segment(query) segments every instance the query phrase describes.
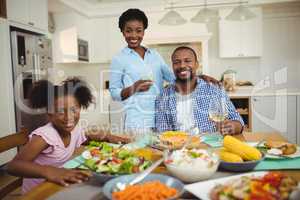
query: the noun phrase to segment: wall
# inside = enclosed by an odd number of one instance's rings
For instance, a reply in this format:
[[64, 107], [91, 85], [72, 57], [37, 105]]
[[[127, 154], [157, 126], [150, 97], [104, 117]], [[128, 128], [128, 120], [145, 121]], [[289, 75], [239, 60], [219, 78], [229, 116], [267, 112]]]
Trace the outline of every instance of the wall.
[[263, 55], [259, 58], [246, 58], [224, 59], [219, 58], [218, 35], [218, 24], [211, 24], [207, 27], [213, 34], [213, 35], [209, 42], [209, 57], [210, 75], [220, 78], [223, 71], [229, 68], [229, 67], [238, 71], [237, 78], [239, 80], [249, 80], [256, 83], [268, 76], [270, 77], [271, 87], [276, 88], [274, 85], [274, 72], [275, 72], [283, 68], [287, 68], [287, 83], [279, 87], [295, 88], [300, 86], [300, 81], [299, 77], [300, 73], [300, 58], [299, 54], [300, 50], [300, 13], [295, 10], [300, 10], [300, 6], [290, 6], [287, 4], [283, 4], [279, 6], [267, 6], [263, 8]]
[[[300, 23], [300, 6], [296, 7], [284, 7], [266, 8], [265, 11], [264, 23], [263, 52], [264, 54], [261, 60], [260, 66], [260, 73], [261, 77], [270, 75], [271, 83], [274, 78], [272, 74], [280, 69], [287, 68], [287, 82], [279, 87], [296, 88], [300, 88], [300, 81], [299, 77], [300, 73], [299, 69], [300, 67]], [[273, 87], [277, 87], [274, 84]], [[296, 13], [296, 9], [298, 12]]]
[[[210, 75], [220, 79], [221, 73], [230, 67], [238, 71], [237, 78], [239, 80], [249, 80], [256, 83], [267, 76], [270, 76], [271, 86], [272, 86], [274, 78], [274, 73], [285, 66], [287, 69], [287, 83], [279, 86], [280, 87], [299, 88], [300, 84], [300, 79], [298, 78], [300, 74], [300, 58], [299, 54], [300, 50], [300, 14], [294, 10], [299, 10], [299, 5], [298, 7], [286, 5], [285, 6], [279, 5], [281, 6], [269, 6], [263, 8], [263, 56], [259, 58], [246, 58], [222, 59], [219, 57], [218, 34], [218, 24], [208, 24], [208, 30], [213, 34], [208, 44], [208, 63]], [[55, 66], [56, 69], [64, 70], [66, 76], [78, 75], [83, 76], [96, 88], [96, 91], [102, 91], [99, 89], [104, 87], [99, 85], [105, 81], [99, 76], [101, 71], [109, 69], [109, 64], [60, 64]], [[104, 123], [108, 123], [107, 115], [101, 115], [99, 106], [94, 110], [90, 111], [90, 114], [82, 115], [92, 123], [90, 124]], [[189, 13], [178, 11], [188, 20], [192, 14], [198, 11], [194, 10]], [[158, 15], [156, 14], [147, 14], [151, 23], [152, 16]], [[98, 99], [99, 105], [103, 105], [103, 101], [99, 98]], [[108, 79], [107, 74], [104, 79]], [[150, 24], [149, 29], [151, 28], [151, 24]]]
[[[0, 17], [0, 72], [1, 76], [0, 89], [1, 93], [0, 104], [0, 137], [3, 137], [12, 133], [16, 132], [15, 124], [14, 105], [13, 90], [12, 71], [10, 55], [10, 46], [8, 22]], [[1, 153], [0, 158], [0, 165], [1, 165], [8, 161], [12, 159], [16, 152], [16, 148], [11, 150], [4, 153]]]
[[97, 103], [90, 106], [87, 111], [82, 111], [81, 116], [81, 122], [83, 126], [100, 125], [106, 125], [109, 123], [108, 118], [108, 107], [107, 103], [110, 98], [109, 94], [103, 90], [105, 80], [108, 80], [109, 76], [106, 72], [109, 68], [109, 64], [96, 64], [74, 63], [68, 64], [56, 64], [54, 68], [55, 70], [52, 75], [52, 80], [57, 83], [63, 80], [67, 77], [72, 76], [76, 76], [80, 77], [84, 80], [91, 86], [93, 93], [96, 98], [95, 101]]

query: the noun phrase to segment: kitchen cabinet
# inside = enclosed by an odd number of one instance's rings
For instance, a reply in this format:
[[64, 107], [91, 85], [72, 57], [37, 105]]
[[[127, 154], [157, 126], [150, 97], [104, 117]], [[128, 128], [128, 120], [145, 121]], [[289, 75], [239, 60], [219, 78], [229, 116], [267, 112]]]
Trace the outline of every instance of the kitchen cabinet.
[[21, 25], [21, 28], [28, 28], [29, 30], [46, 33], [48, 28], [48, 1], [46, 0], [8, 0], [7, 3], [7, 17], [13, 24], [14, 25]]
[[111, 17], [113, 18], [109, 18], [108, 21], [109, 26], [107, 30], [108, 30], [109, 34], [108, 33], [109, 38], [108, 36], [109, 47], [108, 45], [109, 51], [108, 60], [111, 61], [112, 57], [116, 55], [119, 51], [127, 45], [120, 30], [118, 26], [118, 18], [116, 17]]
[[[0, 125], [0, 137], [3, 137], [16, 131], [14, 106], [13, 89], [12, 70], [11, 61], [10, 42], [9, 27], [8, 20], [0, 18], [0, 58], [0, 74], [2, 75], [1, 80], [0, 89], [1, 93], [0, 104], [0, 120], [1, 118]], [[16, 152], [16, 148], [11, 150], [0, 154], [0, 165], [1, 165], [12, 159]]]
[[7, 14], [6, 9], [7, 11], [6, 6], [6, 0], [0, 0], [0, 17], [5, 18], [7, 17]]
[[286, 138], [291, 142], [296, 142], [297, 132], [297, 109], [296, 111], [297, 98], [296, 96], [279, 95], [275, 96], [253, 96], [251, 102], [252, 100], [252, 132], [279, 132]]
[[231, 96], [230, 99], [235, 107], [238, 113], [239, 113], [243, 120], [245, 124], [244, 131], [252, 131], [252, 120], [251, 115], [252, 117], [251, 102], [251, 97], [247, 96], [241, 97], [235, 97]]
[[89, 21], [89, 27], [90, 33], [89, 31], [90, 37], [89, 49], [90, 55], [90, 63], [107, 63], [109, 60], [109, 50], [108, 50], [110, 47], [108, 39], [109, 35], [109, 27], [107, 19], [101, 18], [99, 19], [93, 19]]
[[300, 145], [300, 95], [298, 95], [297, 98], [297, 144]]
[[78, 56], [78, 38], [87, 41], [90, 45], [89, 38], [89, 26], [87, 18], [86, 18], [75, 13], [59, 14], [54, 15], [54, 20], [56, 23], [56, 29], [52, 36], [53, 52], [53, 59], [54, 63], [71, 63], [80, 62]]
[[231, 9], [221, 9], [219, 12], [221, 19], [219, 22], [219, 54], [221, 58], [232, 58], [239, 57], [237, 58], [248, 57], [260, 57], [262, 53], [262, 13], [261, 8], [251, 8], [251, 11], [257, 16], [253, 19], [242, 21], [229, 21], [224, 18], [231, 12]]
[[56, 23], [56, 30], [53, 36], [53, 44], [55, 51], [53, 52], [54, 56], [54, 63], [67, 63], [82, 62], [78, 60], [78, 39], [82, 39], [88, 41], [89, 55], [89, 63], [108, 63], [113, 55], [117, 50], [117, 45], [120, 50], [119, 41], [120, 41], [119, 36], [123, 36], [119, 33], [117, 35], [117, 30], [113, 28], [112, 21], [110, 18], [100, 18], [90, 19], [80, 15], [76, 13], [70, 13], [66, 14], [55, 14], [54, 19]]

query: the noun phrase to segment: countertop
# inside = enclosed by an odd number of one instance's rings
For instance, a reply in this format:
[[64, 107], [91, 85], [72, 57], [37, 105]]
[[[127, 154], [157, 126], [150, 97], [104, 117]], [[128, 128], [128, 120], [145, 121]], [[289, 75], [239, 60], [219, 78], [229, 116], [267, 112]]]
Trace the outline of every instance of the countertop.
[[300, 89], [294, 88], [277, 89], [267, 88], [261, 88], [254, 86], [240, 86], [242, 87], [237, 87], [235, 91], [231, 92], [227, 92], [227, 94], [231, 97], [242, 97], [261, 96], [283, 96], [300, 95]]

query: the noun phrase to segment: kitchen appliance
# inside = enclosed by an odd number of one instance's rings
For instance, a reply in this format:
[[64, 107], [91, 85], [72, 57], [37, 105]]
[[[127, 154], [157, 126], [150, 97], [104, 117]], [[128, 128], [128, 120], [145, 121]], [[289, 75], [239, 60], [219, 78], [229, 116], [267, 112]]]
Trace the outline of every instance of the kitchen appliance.
[[88, 63], [89, 59], [88, 43], [88, 41], [80, 39], [78, 39], [78, 60], [83, 61], [87, 61]]
[[11, 36], [12, 65], [13, 71], [15, 109], [16, 121], [16, 127], [19, 132], [22, 128], [26, 128], [31, 131], [46, 122], [46, 114], [45, 110], [41, 109], [36, 110], [30, 109], [29, 104], [29, 94], [32, 87], [35, 82], [39, 80], [48, 78], [48, 69], [52, 67], [52, 58], [51, 41], [44, 36], [43, 36], [29, 32], [22, 32], [18, 30], [14, 30], [12, 27], [10, 36]]

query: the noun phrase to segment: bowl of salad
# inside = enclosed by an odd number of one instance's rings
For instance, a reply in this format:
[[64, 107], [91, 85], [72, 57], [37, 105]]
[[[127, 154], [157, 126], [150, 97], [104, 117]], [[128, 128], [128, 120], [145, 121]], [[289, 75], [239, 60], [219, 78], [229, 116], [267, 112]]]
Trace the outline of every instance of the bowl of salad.
[[123, 148], [116, 144], [112, 144], [104, 142], [91, 141], [86, 150], [82, 154], [83, 159], [84, 157], [84, 162], [83, 166], [91, 170], [94, 176], [102, 182], [105, 182], [110, 179], [120, 175], [138, 173], [142, 171], [152, 165], [152, 161], [145, 158], [145, 157], [137, 155], [134, 151]]
[[217, 154], [208, 151], [203, 149], [181, 149], [173, 151], [171, 155], [167, 158], [165, 158], [165, 164], [169, 172], [181, 180], [185, 182], [195, 182], [207, 179], [215, 173], [218, 167], [219, 163], [219, 158]]

